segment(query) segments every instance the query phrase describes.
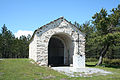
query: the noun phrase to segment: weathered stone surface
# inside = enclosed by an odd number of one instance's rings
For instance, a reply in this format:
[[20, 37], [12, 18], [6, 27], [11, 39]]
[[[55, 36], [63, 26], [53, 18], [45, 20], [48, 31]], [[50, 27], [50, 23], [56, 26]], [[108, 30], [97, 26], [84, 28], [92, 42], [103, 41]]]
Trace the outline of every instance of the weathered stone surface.
[[[78, 54], [76, 54], [78, 51], [78, 44], [76, 42], [72, 42], [72, 40], [76, 40], [78, 39], [78, 35], [76, 34], [79, 34], [79, 40], [84, 41], [80, 43], [80, 45], [79, 49], [81, 52], [81, 54], [85, 54], [85, 35], [81, 32], [73, 25], [67, 21], [67, 20], [63, 18], [58, 18], [60, 19], [54, 20], [54, 21], [47, 24], [38, 29], [34, 33], [33, 38], [29, 46], [29, 58], [34, 60], [38, 62], [40, 66], [44, 65], [47, 66], [48, 64], [48, 47], [50, 38], [53, 36], [60, 39], [64, 44], [65, 48], [63, 49], [65, 50], [64, 53], [64, 63], [67, 64], [68, 60], [69, 60], [70, 63], [73, 64], [73, 67], [77, 65], [75, 64], [79, 64], [76, 66], [84, 67], [85, 63], [85, 56], [78, 58], [75, 56], [74, 58], [73, 56]], [[81, 60], [80, 63], [76, 62], [77, 59], [78, 60], [80, 59]], [[70, 54], [70, 58], [68, 59], [67, 55]], [[74, 60], [75, 58], [76, 60]]]
[[78, 68], [85, 68], [85, 55], [79, 56], [81, 55], [74, 55], [73, 58], [73, 67]]

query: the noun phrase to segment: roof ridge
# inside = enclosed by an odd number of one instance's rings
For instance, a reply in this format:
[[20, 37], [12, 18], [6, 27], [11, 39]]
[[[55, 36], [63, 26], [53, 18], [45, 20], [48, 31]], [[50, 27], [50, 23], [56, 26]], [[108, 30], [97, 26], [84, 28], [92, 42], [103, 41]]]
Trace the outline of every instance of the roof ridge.
[[42, 26], [37, 29], [36, 30], [40, 29], [45, 26], [50, 24], [60, 19], [64, 19], [64, 16], [61, 16], [61, 17], [49, 22], [46, 24]]
[[64, 18], [64, 16], [62, 16], [58, 18], [52, 21], [51, 21], [48, 23], [42, 26], [35, 30], [32, 36], [31, 41], [34, 36], [36, 31], [40, 30], [41, 29], [45, 26], [55, 22], [56, 21], [60, 19], [62, 19], [62, 22], [64, 20], [68, 22], [68, 23], [72, 25], [77, 29], [83, 34], [84, 34], [84, 33], [80, 31], [78, 27], [77, 27], [73, 24]]

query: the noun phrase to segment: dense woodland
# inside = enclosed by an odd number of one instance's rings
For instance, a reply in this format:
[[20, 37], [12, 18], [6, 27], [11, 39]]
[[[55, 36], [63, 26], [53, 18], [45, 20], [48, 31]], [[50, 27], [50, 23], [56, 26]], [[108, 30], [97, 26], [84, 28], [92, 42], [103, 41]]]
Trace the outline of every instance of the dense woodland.
[[2, 30], [0, 34], [0, 58], [28, 58], [29, 48], [29, 41], [31, 37], [29, 34], [26, 38], [26, 36], [20, 36], [20, 38], [15, 38], [15, 37], [10, 30], [8, 30], [6, 26], [5, 27], [5, 23], [2, 28]]
[[[102, 63], [103, 59], [103, 58], [112, 59], [120, 59], [120, 6], [119, 4], [117, 8], [113, 8], [110, 12], [110, 15], [106, 10], [106, 9], [101, 8], [100, 12], [94, 14], [91, 20], [81, 25], [79, 23], [75, 22], [74, 25], [76, 25], [80, 30], [86, 34], [86, 49], [85, 47], [86, 58], [94, 58], [99, 60], [97, 65], [100, 65]], [[0, 34], [0, 58], [28, 58], [29, 48], [29, 41], [31, 37], [30, 35], [26, 36], [28, 37], [22, 36], [19, 38], [15, 38], [15, 37], [10, 30], [8, 30], [4, 23], [2, 30]]]

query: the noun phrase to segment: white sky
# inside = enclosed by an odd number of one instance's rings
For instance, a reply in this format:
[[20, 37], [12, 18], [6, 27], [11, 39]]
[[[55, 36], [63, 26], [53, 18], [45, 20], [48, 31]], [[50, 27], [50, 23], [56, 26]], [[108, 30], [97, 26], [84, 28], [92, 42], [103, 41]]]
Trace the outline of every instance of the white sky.
[[15, 34], [15, 37], [19, 37], [18, 38], [22, 35], [26, 36], [27, 37], [29, 33], [32, 37], [33, 31], [22, 30], [18, 30]]

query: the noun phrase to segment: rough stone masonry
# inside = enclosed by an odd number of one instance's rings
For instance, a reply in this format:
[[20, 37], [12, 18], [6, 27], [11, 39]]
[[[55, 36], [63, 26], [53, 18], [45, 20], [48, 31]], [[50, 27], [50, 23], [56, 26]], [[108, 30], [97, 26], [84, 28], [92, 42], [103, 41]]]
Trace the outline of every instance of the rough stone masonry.
[[[35, 30], [31, 39], [31, 41], [29, 45], [29, 58], [34, 60], [36, 62], [41, 66], [47, 66], [51, 65], [56, 66], [68, 66], [73, 65], [73, 67], [78, 68], [84, 68], [85, 66], [85, 34], [80, 31], [77, 27], [68, 21], [63, 17], [61, 17], [57, 19], [45, 25], [44, 25], [36, 30]], [[83, 41], [82, 42], [78, 43], [77, 42], [73, 42], [73, 40], [77, 40], [78, 38], [78, 33], [79, 35], [79, 40]], [[78, 49], [79, 49], [81, 56], [78, 53]], [[79, 45], [79, 48], [78, 45], [79, 43]]]

